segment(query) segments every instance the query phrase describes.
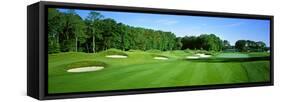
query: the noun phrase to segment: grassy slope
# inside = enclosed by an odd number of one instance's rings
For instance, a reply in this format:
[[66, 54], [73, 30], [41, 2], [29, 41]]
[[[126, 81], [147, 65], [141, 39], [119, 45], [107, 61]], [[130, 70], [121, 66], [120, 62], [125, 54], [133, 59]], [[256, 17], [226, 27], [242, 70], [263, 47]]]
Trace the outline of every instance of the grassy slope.
[[[269, 61], [239, 62], [216, 63], [204, 62], [194, 62], [183, 60], [178, 60], [176, 59], [189, 54], [179, 51], [165, 52], [160, 54], [170, 58], [168, 61], [154, 60], [151, 52], [134, 51], [126, 53], [129, 55], [128, 59], [115, 59], [105, 58], [105, 53], [96, 54], [74, 53], [65, 53], [57, 55], [49, 55], [49, 92], [52, 93], [73, 92], [90, 91], [112, 90], [121, 89], [146, 88], [179, 86], [194, 85], [218, 84], [229, 83], [256, 82], [269, 80]], [[95, 72], [77, 73], [68, 73], [65, 71], [67, 64], [77, 61], [101, 61], [105, 62], [110, 65], [103, 70]]]

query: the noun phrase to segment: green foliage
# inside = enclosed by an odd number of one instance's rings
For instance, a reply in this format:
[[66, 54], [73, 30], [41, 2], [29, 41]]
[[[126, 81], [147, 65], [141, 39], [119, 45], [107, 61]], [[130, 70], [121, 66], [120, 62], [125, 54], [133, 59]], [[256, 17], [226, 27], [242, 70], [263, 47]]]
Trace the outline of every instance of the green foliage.
[[237, 42], [236, 40], [235, 47], [235, 48], [239, 50], [241, 52], [246, 51], [246, 41], [244, 40], [238, 40]]
[[49, 9], [48, 26], [49, 46], [48, 53], [62, 52], [77, 51], [89, 52], [104, 51], [108, 49], [113, 48], [124, 50], [136, 49], [137, 50], [146, 50], [155, 49], [163, 51], [178, 49], [180, 49], [182, 45], [180, 39], [176, 39], [176, 35], [171, 32], [166, 32], [162, 31], [129, 26], [121, 23], [117, 23], [114, 19], [104, 18], [100, 13], [91, 11], [85, 20], [75, 13], [75, 10], [70, 9], [66, 12], [60, 12], [55, 9]]
[[84, 38], [86, 37], [84, 33], [85, 26], [84, 22], [80, 16], [75, 13], [75, 10], [71, 10], [71, 9], [64, 13], [62, 13], [55, 9], [51, 8], [49, 9], [48, 10], [48, 44], [49, 50], [48, 48], [48, 53], [64, 52], [71, 51], [78, 51], [79, 42], [80, 43], [81, 43], [85, 42]]
[[62, 29], [61, 30], [62, 24], [60, 20], [62, 19], [62, 18], [58, 10], [51, 8], [49, 8], [48, 11], [48, 53], [55, 53], [60, 52], [59, 39], [58, 40], [59, 34]]
[[237, 51], [244, 52], [261, 52], [266, 51], [266, 44], [264, 42], [260, 41], [257, 42], [249, 40], [238, 40], [235, 44], [235, 48], [239, 50]]
[[212, 34], [206, 35], [208, 34], [202, 34], [204, 35], [200, 35], [198, 38], [200, 43], [201, 41], [201, 48], [205, 49], [203, 50], [214, 51], [218, 51], [222, 50], [223, 45], [222, 44], [222, 40], [218, 37], [216, 35]]
[[[127, 51], [132, 49], [137, 50], [147, 51], [154, 50], [164, 51], [181, 50], [189, 49], [194, 50], [205, 50], [209, 52], [216, 52], [232, 48], [227, 40], [222, 40], [214, 34], [203, 34], [199, 36], [194, 36], [176, 37], [174, 33], [165, 31], [130, 26], [116, 21], [110, 18], [106, 18], [98, 12], [91, 11], [85, 19], [82, 19], [73, 9], [69, 9], [65, 12], [60, 12], [56, 9], [50, 8], [48, 11], [48, 53], [67, 52], [81, 52], [94, 53], [107, 50], [112, 48], [119, 49], [123, 51]], [[268, 50], [264, 42], [256, 42], [248, 40], [240, 40], [235, 43], [235, 48], [242, 52], [245, 51], [264, 51]]]
[[182, 42], [182, 38], [181, 37], [177, 37], [176, 39], [176, 43], [175, 48], [177, 50], [181, 50], [182, 46], [183, 46]]
[[210, 51], [221, 51], [223, 47], [222, 42], [222, 40], [220, 38], [213, 34], [203, 34], [197, 37], [195, 36], [186, 36], [182, 38], [182, 45], [183, 43], [182, 49], [191, 49], [195, 50], [198, 49]]
[[224, 49], [229, 49], [231, 46], [229, 42], [230, 41], [224, 40], [223, 41], [223, 49], [226, 50]]

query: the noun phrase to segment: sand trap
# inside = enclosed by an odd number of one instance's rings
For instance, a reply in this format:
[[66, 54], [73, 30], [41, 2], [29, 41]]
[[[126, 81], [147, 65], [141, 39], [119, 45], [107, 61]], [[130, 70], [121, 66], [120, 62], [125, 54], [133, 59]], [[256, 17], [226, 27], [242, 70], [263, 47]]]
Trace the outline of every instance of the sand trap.
[[74, 72], [72, 73], [81, 72], [88, 72], [101, 70], [105, 67], [102, 66], [90, 66], [92, 67], [87, 67], [75, 68], [67, 70], [67, 72]]
[[195, 54], [201, 58], [206, 58], [211, 57], [211, 55], [199, 54]]
[[154, 59], [161, 60], [168, 60], [168, 58], [164, 57], [154, 57]]
[[188, 56], [185, 58], [190, 59], [198, 59], [200, 57], [194, 56]]
[[203, 58], [207, 58], [211, 57], [211, 55], [207, 55], [198, 53], [198, 54], [193, 55], [195, 56], [188, 56], [185, 58], [190, 59], [196, 59]]
[[127, 56], [121, 55], [109, 55], [105, 57], [109, 58], [127, 58]]

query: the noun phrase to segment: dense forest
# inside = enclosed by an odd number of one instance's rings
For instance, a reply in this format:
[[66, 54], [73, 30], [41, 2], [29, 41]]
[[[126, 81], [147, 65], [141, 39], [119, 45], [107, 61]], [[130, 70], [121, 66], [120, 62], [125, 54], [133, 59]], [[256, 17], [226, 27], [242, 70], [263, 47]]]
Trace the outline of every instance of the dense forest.
[[[198, 49], [202, 50], [213, 51], [221, 51], [230, 48], [230, 44], [227, 40], [223, 40], [214, 34], [203, 34], [199, 36], [194, 36], [176, 37], [175, 33], [164, 31], [131, 26], [118, 22], [113, 19], [105, 17], [99, 13], [92, 10], [85, 19], [82, 19], [75, 11], [70, 9], [65, 12], [61, 12], [51, 7], [48, 11], [48, 53], [67, 52], [71, 51], [78, 52], [82, 52], [93, 53], [106, 50], [112, 48], [120, 49], [125, 51], [130, 49], [141, 50], [145, 51], [148, 50], [155, 49], [163, 51], [172, 50]], [[235, 45], [235, 48], [239, 51], [246, 51], [254, 49], [256, 51], [264, 51], [265, 47], [265, 43], [261, 42], [256, 42], [248, 40], [238, 40]]]

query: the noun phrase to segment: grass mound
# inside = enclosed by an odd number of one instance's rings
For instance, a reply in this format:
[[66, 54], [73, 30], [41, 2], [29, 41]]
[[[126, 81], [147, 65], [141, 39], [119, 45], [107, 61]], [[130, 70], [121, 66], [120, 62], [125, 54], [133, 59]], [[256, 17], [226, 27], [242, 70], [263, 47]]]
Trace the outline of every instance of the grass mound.
[[98, 66], [103, 66], [103, 67], [107, 66], [107, 64], [103, 62], [99, 61], [80, 61], [78, 62], [74, 62], [67, 65], [67, 69], [76, 68], [83, 67]]
[[131, 49], [127, 52], [143, 52], [140, 50], [135, 50]]
[[187, 48], [188, 49], [183, 50], [184, 52], [189, 53], [194, 53], [194, 51]]
[[63, 52], [59, 53], [47, 54], [51, 57], [77, 57], [84, 56], [88, 56], [88, 53], [80, 52]]
[[152, 53], [152, 57], [159, 57], [168, 58], [170, 58], [164, 55], [154, 54], [153, 55]]
[[197, 50], [193, 52], [196, 54], [198, 54], [199, 52], [199, 54], [212, 55], [212, 56], [216, 55], [216, 52], [215, 51], [211, 51], [201, 50]]
[[176, 55], [180, 55], [187, 54], [187, 52], [180, 50], [172, 50], [174, 51], [170, 51], [170, 53]]
[[127, 54], [121, 50], [115, 49], [109, 49], [103, 52], [103, 53], [107, 55], [119, 55], [128, 56], [128, 54]]
[[217, 52], [215, 51], [211, 51], [201, 50], [197, 50], [185, 49], [184, 52], [193, 54], [197, 54], [200, 53], [198, 54], [212, 55], [213, 56], [217, 54]]
[[161, 53], [162, 51], [154, 49], [150, 49], [152, 50], [148, 50], [145, 52], [154, 53]]

